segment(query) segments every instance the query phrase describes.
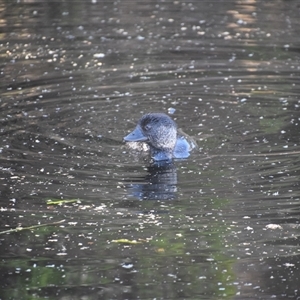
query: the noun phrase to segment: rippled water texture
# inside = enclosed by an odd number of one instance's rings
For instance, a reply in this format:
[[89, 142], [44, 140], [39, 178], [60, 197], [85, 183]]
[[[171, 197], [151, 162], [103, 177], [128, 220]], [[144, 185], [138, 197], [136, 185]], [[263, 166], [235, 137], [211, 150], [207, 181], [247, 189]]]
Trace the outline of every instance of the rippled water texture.
[[[0, 299], [295, 299], [300, 299], [299, 240], [300, 194], [299, 180], [300, 170], [299, 122], [300, 118], [300, 5], [298, 0], [248, 1], [88, 1], [0, 1], [1, 94], [0, 99], [0, 202], [1, 214], [0, 255]], [[170, 165], [152, 165], [148, 158], [136, 156], [127, 149], [122, 140], [133, 128], [143, 114], [151, 111], [169, 113], [183, 131], [194, 139], [199, 147], [187, 160], [175, 161]]]

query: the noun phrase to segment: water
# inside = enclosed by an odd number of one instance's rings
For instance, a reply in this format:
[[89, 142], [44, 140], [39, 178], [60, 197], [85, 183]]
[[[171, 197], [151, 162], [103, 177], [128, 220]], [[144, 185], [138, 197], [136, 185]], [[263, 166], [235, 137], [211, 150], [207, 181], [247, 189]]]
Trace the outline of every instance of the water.
[[[1, 232], [9, 231], [0, 235], [1, 280], [0, 299], [296, 299], [300, 298], [299, 281], [299, 169], [300, 42], [299, 5], [297, 1], [243, 1], [185, 2], [177, 1], [116, 2], [96, 1], [1, 1], [1, 62], [0, 131], [0, 182]], [[199, 147], [187, 160], [177, 161], [169, 167], [154, 167], [147, 160], [131, 156], [121, 139], [133, 129], [142, 114], [152, 111], [167, 113], [174, 110], [172, 117], [183, 130], [195, 139]]]

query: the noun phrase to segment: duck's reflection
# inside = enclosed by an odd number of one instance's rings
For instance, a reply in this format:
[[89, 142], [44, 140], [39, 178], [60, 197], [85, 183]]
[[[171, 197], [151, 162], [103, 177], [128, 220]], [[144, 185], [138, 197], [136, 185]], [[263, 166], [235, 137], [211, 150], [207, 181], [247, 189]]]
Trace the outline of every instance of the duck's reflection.
[[177, 190], [177, 171], [176, 167], [173, 162], [155, 162], [146, 169], [148, 173], [143, 180], [128, 185], [128, 191], [130, 195], [141, 200], [171, 200], [176, 198]]

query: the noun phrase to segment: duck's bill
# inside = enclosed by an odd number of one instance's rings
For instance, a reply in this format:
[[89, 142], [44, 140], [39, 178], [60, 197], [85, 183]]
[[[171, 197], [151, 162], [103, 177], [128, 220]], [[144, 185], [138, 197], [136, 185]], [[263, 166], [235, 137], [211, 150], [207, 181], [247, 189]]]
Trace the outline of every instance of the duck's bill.
[[138, 142], [147, 141], [148, 139], [143, 133], [138, 125], [133, 131], [123, 138], [125, 142]]

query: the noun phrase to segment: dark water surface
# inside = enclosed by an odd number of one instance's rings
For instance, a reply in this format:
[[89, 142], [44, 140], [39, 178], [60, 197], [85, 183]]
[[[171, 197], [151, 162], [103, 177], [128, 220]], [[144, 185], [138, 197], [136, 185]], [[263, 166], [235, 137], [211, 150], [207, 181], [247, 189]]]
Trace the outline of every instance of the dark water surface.
[[[298, 0], [249, 1], [78, 1], [22, 1], [0, 0], [1, 93], [0, 100], [0, 202], [1, 216], [0, 255], [1, 299], [300, 299], [300, 248], [299, 244], [300, 196], [300, 95], [300, 5]], [[143, 113], [152, 111], [169, 113], [174, 109], [172, 117], [184, 131], [195, 139], [199, 147], [187, 160], [176, 161], [170, 166], [152, 166], [148, 160], [131, 155], [122, 141]], [[61, 205], [48, 201], [66, 200]], [[8, 231], [19, 227], [17, 232]]]

